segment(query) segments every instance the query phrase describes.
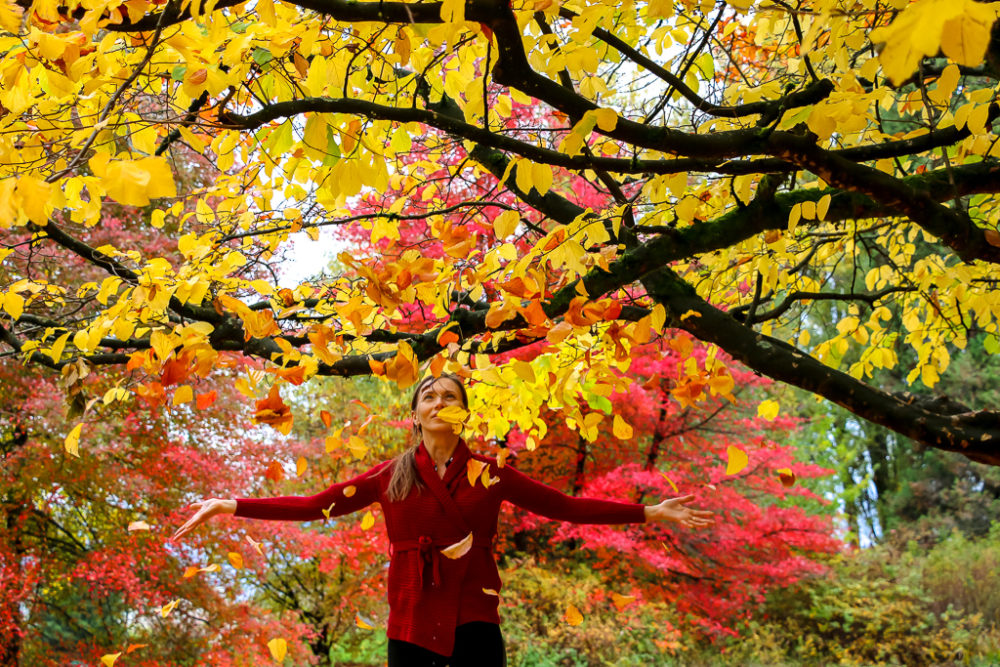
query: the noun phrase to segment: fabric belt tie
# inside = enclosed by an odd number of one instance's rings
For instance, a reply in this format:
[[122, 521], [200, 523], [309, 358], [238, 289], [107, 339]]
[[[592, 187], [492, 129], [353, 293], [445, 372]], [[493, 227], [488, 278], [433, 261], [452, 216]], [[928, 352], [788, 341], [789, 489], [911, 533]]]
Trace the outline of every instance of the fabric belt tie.
[[[424, 535], [414, 540], [402, 540], [390, 543], [394, 552], [402, 552], [414, 550], [418, 551], [419, 567], [419, 582], [421, 589], [425, 587], [425, 571], [429, 565], [431, 569], [433, 586], [441, 586], [440, 564], [442, 556], [441, 550], [450, 546], [462, 540], [436, 540]], [[472, 547], [492, 549], [492, 539], [475, 536], [473, 540]]]

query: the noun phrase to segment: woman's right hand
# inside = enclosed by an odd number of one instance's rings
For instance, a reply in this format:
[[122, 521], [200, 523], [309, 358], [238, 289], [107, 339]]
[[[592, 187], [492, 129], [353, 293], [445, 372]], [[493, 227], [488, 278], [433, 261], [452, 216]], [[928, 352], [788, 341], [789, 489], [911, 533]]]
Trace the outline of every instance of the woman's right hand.
[[212, 517], [219, 514], [232, 514], [236, 512], [237, 502], [233, 499], [227, 499], [212, 498], [205, 500], [192, 503], [188, 506], [198, 510], [189, 520], [178, 529], [170, 539], [172, 542], [177, 540], [190, 532], [199, 525], [203, 523]]

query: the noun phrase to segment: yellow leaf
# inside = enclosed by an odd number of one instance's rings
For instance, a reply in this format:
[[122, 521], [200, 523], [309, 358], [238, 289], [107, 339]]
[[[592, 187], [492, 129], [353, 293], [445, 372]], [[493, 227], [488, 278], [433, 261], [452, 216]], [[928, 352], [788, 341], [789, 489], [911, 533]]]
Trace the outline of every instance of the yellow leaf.
[[496, 238], [500, 240], [507, 238], [515, 232], [520, 220], [519, 215], [517, 211], [505, 211], [496, 217], [493, 223], [493, 227]]
[[74, 427], [67, 436], [64, 443], [65, 451], [72, 456], [79, 458], [79, 441], [81, 434], [83, 423], [81, 422]]
[[176, 599], [164, 606], [160, 610], [160, 614], [162, 618], [168, 616], [179, 603], [181, 599]]
[[677, 486], [666, 474], [661, 471], [659, 474], [666, 480], [671, 487], [675, 493], [679, 493], [679, 490]]
[[374, 626], [359, 615], [357, 615], [355, 620], [357, 628], [358, 627], [365, 630], [370, 630], [374, 629]]
[[513, 360], [511, 363], [511, 367], [514, 371], [516, 375], [524, 381], [530, 383], [534, 383], [536, 379], [534, 371], [530, 363], [520, 360]]
[[17, 320], [22, 316], [25, 300], [21, 295], [15, 292], [9, 292], [3, 296], [3, 309], [13, 320]]
[[182, 574], [182, 578], [190, 578], [194, 576], [198, 573], [199, 569], [197, 566], [188, 566]]
[[819, 220], [824, 220], [828, 212], [831, 201], [831, 194], [826, 194], [818, 201], [816, 208], [816, 218]]
[[726, 475], [735, 475], [744, 469], [748, 463], [748, 456], [744, 451], [731, 445], [727, 447], [727, 462]]
[[758, 417], [768, 420], [774, 420], [778, 415], [780, 406], [778, 402], [774, 400], [768, 399], [759, 404], [757, 412]]
[[482, 590], [484, 594], [499, 597], [499, 592], [493, 589], [483, 588]]
[[361, 526], [363, 530], [368, 530], [374, 526], [375, 520], [374, 516], [371, 511], [367, 511], [362, 519]]
[[356, 492], [356, 488], [352, 485], [347, 485], [343, 490], [343, 495], [346, 497], [352, 497]]
[[228, 552], [227, 557], [230, 563], [234, 568], [238, 570], [244, 568], [244, 563], [243, 558], [241, 554], [236, 552]]
[[884, 43], [879, 60], [887, 77], [895, 84], [899, 84], [910, 76], [924, 57], [934, 55], [941, 50], [960, 65], [974, 66], [982, 63], [989, 40], [989, 30], [997, 15], [994, 5], [968, 0], [920, 0], [907, 6], [890, 25], [871, 31], [872, 43]]
[[564, 617], [565, 622], [571, 626], [579, 626], [583, 621], [583, 617], [581, 613], [574, 605], [570, 604], [566, 609]]
[[175, 390], [172, 402], [174, 406], [189, 402], [193, 399], [193, 388], [189, 385], [184, 385], [179, 387]]
[[267, 645], [271, 654], [275, 661], [282, 662], [287, 654], [287, 641], [283, 638], [275, 638], [267, 642]]
[[134, 521], [130, 522], [127, 528], [128, 532], [139, 531], [147, 531], [151, 529], [148, 523], [144, 521]]
[[118, 657], [122, 655], [122, 651], [117, 653], [103, 655], [99, 660], [107, 667], [113, 667], [114, 664]]
[[441, 7], [441, 17], [444, 22], [460, 22], [464, 21], [465, 0], [443, 0]]
[[458, 542], [440, 550], [441, 554], [450, 559], [458, 559], [465, 555], [471, 550], [473, 543], [473, 534], [470, 532], [467, 536]]
[[47, 207], [52, 190], [52, 185], [42, 180], [29, 176], [25, 176], [18, 179], [16, 192], [25, 213], [32, 222], [41, 225], [46, 225], [48, 218], [48, 213]]
[[296, 475], [300, 477], [306, 472], [308, 465], [307, 460], [303, 457], [298, 457], [296, 464]]
[[22, 20], [23, 10], [12, 0], [0, 0], [0, 28], [12, 34], [16, 35], [20, 33]]
[[120, 204], [136, 206], [147, 206], [152, 198], [177, 196], [170, 165], [163, 157], [149, 157], [138, 160], [120, 160], [109, 162], [106, 166], [105, 176], [102, 180], [108, 195]]
[[335, 505], [335, 502], [332, 502], [328, 508], [321, 510], [322, 514], [323, 514], [326, 520], [328, 520], [331, 518], [331, 514], [332, 510]]
[[628, 440], [633, 436], [633, 427], [622, 419], [619, 415], [615, 415], [613, 422], [613, 432], [616, 438]]
[[977, 66], [983, 62], [990, 39], [990, 31], [997, 15], [996, 10], [987, 4], [976, 2], [966, 2], [962, 13], [943, 24], [941, 35], [941, 49], [944, 54], [959, 65], [973, 67]]
[[594, 111], [597, 127], [606, 132], [611, 132], [615, 130], [619, 116], [615, 110], [606, 108], [601, 108]]

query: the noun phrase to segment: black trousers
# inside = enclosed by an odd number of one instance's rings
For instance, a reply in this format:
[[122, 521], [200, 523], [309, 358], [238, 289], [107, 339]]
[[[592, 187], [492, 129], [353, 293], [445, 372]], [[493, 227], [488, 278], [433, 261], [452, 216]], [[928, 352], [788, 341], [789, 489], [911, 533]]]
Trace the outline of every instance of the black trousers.
[[454, 652], [452, 656], [445, 656], [405, 641], [392, 639], [388, 639], [388, 667], [506, 667], [506, 652], [500, 628], [496, 624], [484, 622], [472, 622], [460, 625], [456, 629]]

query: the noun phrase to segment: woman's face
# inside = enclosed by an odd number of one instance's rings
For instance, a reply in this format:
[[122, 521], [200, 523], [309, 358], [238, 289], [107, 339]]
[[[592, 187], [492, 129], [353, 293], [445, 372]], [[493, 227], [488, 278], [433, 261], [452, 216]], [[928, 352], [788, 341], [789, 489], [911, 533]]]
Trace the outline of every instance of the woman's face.
[[447, 378], [440, 378], [422, 388], [417, 398], [414, 417], [423, 433], [436, 433], [453, 432], [453, 425], [436, 417], [437, 413], [443, 408], [450, 406], [466, 407], [463, 401], [460, 388], [455, 381]]

